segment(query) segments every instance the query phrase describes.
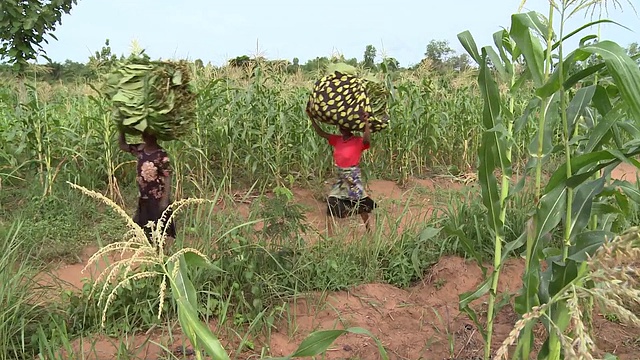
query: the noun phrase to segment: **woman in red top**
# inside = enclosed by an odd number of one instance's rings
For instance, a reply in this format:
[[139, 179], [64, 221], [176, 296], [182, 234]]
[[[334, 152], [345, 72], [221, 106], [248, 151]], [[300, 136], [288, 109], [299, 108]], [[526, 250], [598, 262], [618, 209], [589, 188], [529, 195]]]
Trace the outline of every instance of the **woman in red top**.
[[327, 224], [329, 236], [332, 236], [332, 218], [344, 218], [360, 213], [367, 231], [370, 232], [369, 215], [378, 205], [368, 195], [362, 183], [359, 164], [362, 152], [370, 148], [370, 126], [367, 116], [364, 116], [365, 122], [363, 137], [353, 135], [350, 131], [340, 127], [341, 135], [330, 134], [323, 131], [310, 114], [307, 107], [307, 113], [311, 119], [313, 128], [318, 135], [326, 139], [333, 148], [333, 156], [339, 177], [331, 190], [327, 199]]

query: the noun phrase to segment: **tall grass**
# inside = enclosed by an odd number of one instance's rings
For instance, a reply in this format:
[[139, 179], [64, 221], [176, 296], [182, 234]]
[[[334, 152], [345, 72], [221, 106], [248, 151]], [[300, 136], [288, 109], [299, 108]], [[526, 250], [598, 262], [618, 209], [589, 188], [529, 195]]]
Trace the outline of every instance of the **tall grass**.
[[0, 242], [0, 349], [0, 359], [27, 359], [35, 355], [37, 348], [32, 339], [40, 325], [47, 322], [50, 310], [47, 306], [47, 301], [48, 296], [43, 287], [39, 285], [33, 280], [37, 270], [25, 261], [25, 243], [20, 231], [25, 222], [16, 222], [10, 226]]

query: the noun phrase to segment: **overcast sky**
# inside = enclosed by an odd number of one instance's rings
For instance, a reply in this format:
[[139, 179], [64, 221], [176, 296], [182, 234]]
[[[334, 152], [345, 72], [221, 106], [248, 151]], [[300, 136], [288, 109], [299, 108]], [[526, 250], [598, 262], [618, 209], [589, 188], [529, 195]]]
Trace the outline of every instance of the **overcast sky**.
[[[385, 0], [327, 0], [320, 2], [311, 2], [287, 0], [249, 0], [239, 1], [185, 0], [79, 0], [70, 15], [65, 15], [55, 34], [60, 41], [51, 40], [44, 48], [53, 60], [61, 62], [67, 59], [83, 62], [109, 38], [113, 52], [117, 54], [128, 53], [132, 40], [136, 39], [152, 58], [179, 58], [198, 59], [218, 65], [236, 56], [259, 53], [269, 58], [291, 59], [298, 57], [301, 63], [317, 56], [329, 56], [337, 51], [348, 58], [356, 57], [361, 60], [366, 44], [373, 44], [380, 53], [395, 57], [404, 66], [417, 63], [422, 59], [426, 46], [431, 39], [446, 39], [456, 51], [463, 52], [456, 35], [465, 30], [470, 30], [479, 46], [491, 44], [491, 35], [502, 27], [508, 27], [511, 14], [517, 11], [520, 0]], [[625, 47], [632, 42], [640, 40], [640, 19], [625, 0], [621, 0], [624, 12], [610, 8], [609, 18], [629, 27], [631, 31], [611, 25], [604, 26], [602, 32], [603, 38], [613, 40]], [[529, 0], [525, 9], [539, 11], [546, 15], [548, 11], [548, 0]], [[567, 22], [570, 31], [586, 21], [582, 14]], [[635, 9], [640, 11], [640, 2]]]

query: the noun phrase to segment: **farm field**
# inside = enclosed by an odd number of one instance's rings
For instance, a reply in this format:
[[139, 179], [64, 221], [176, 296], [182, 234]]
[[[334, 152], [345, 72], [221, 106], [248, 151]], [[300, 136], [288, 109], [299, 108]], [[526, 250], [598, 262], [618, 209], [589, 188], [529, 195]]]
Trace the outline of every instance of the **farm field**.
[[[199, 293], [199, 313], [236, 359], [289, 355], [311, 331], [358, 326], [373, 332], [394, 359], [473, 359], [482, 357], [483, 341], [476, 324], [457, 308], [458, 296], [477, 287], [484, 277], [474, 258], [491, 265], [493, 240], [486, 222], [475, 159], [481, 134], [482, 103], [470, 72], [459, 74], [434, 74], [428, 68], [395, 76], [400, 95], [391, 104], [393, 124], [389, 130], [373, 136], [374, 147], [365, 155], [363, 167], [368, 189], [381, 206], [376, 212], [373, 234], [367, 235], [357, 219], [345, 220], [334, 238], [326, 239], [323, 199], [333, 179], [329, 149], [312, 133], [302, 113], [308, 79], [271, 72], [263, 80], [247, 79], [248, 71], [203, 69], [198, 74], [198, 120], [193, 135], [179, 143], [166, 143], [176, 175], [176, 198], [205, 198], [214, 202], [190, 205], [178, 215], [179, 234], [171, 252], [190, 246], [211, 257], [226, 274], [197, 270], [189, 272]], [[2, 273], [7, 283], [32, 285], [2, 295], [18, 309], [29, 305], [28, 314], [3, 325], [15, 335], [5, 339], [7, 345], [16, 346], [23, 329], [30, 331], [25, 352], [57, 354], [49, 358], [106, 359], [186, 359], [193, 352], [177, 321], [171, 298], [166, 296], [162, 317], [157, 318], [159, 279], [137, 279], [136, 285], [122, 288], [105, 313], [105, 328], [100, 327], [103, 307], [84, 279], [97, 277], [118, 255], [106, 255], [83, 272], [89, 258], [105, 245], [120, 240], [126, 231], [125, 221], [101, 202], [71, 188], [67, 182], [99, 191], [132, 214], [136, 193], [134, 161], [118, 151], [106, 106], [86, 85], [40, 83], [26, 89], [27, 105], [20, 113], [14, 107], [15, 82], [7, 80], [2, 85], [4, 133], [15, 147], [5, 147], [0, 211], [5, 239], [5, 264], [22, 258], [18, 273]], [[597, 311], [593, 322], [599, 348], [625, 359], [637, 352], [638, 328], [620, 325], [616, 315]], [[330, 359], [370, 359], [378, 357], [375, 342], [366, 336], [350, 334], [339, 338], [325, 354]], [[507, 215], [505, 241], [517, 239], [533, 206], [531, 185], [512, 199]], [[524, 264], [518, 253], [511, 253], [498, 289], [513, 296], [521, 286]], [[492, 349], [496, 350], [518, 320], [512, 301], [497, 314]], [[514, 159], [523, 158], [525, 144], [533, 139], [534, 131], [521, 133], [516, 140]], [[620, 164], [611, 177], [636, 182], [631, 164]], [[621, 228], [637, 224], [636, 206], [624, 221], [615, 225]], [[473, 303], [481, 317], [486, 313], [486, 296]]]
[[[383, 282], [359, 284], [340, 291], [316, 291], [298, 294], [287, 302], [287, 316], [277, 321], [268, 336], [255, 335], [255, 343], [268, 346], [273, 356], [285, 356], [293, 352], [307, 334], [317, 329], [328, 329], [358, 326], [371, 330], [384, 344], [392, 359], [480, 359], [483, 351], [482, 340], [474, 324], [457, 309], [458, 295], [475, 288], [482, 278], [482, 271], [473, 262], [453, 252], [445, 252], [441, 257], [435, 257], [422, 279], [417, 279], [410, 286], [402, 288]], [[393, 181], [373, 180], [369, 184], [371, 193], [384, 204], [383, 209], [397, 216], [402, 212], [402, 203], [409, 202], [409, 209], [401, 218], [403, 223], [424, 222], [434, 212], [446, 205], [442, 200], [445, 193], [470, 196], [464, 191], [476, 185], [435, 177], [431, 179], [409, 181], [410, 185], [401, 188]], [[169, 359], [168, 350], [175, 356], [189, 344], [178, 328], [169, 327], [144, 333], [132, 334], [124, 341], [103, 336], [87, 336], [72, 342], [73, 353], [86, 359], [111, 359], [116, 358], [124, 342], [130, 359]], [[640, 328], [622, 326], [606, 314], [598, 313], [594, 317], [595, 335], [600, 349], [615, 354], [621, 359], [635, 359], [640, 349]], [[89, 257], [98, 250], [94, 245], [82, 250], [79, 263], [52, 267], [50, 273], [40, 275], [40, 284], [54, 284], [75, 291], [82, 289], [85, 278], [98, 273], [117, 256], [107, 257], [82, 273]], [[337, 340], [326, 354], [326, 359], [376, 359], [378, 355], [375, 345], [367, 336], [347, 335]], [[321, 232], [324, 225], [324, 203], [313, 199], [313, 192], [303, 189], [293, 189], [295, 202], [307, 207], [306, 218], [310, 226]], [[513, 292], [520, 288], [524, 265], [523, 259], [511, 258], [505, 265], [500, 291]], [[508, 304], [498, 315], [493, 347], [497, 348], [508, 335], [518, 316]], [[634, 179], [638, 171], [634, 167], [624, 164], [614, 170], [613, 177], [619, 179]], [[344, 240], [353, 243], [362, 242], [365, 247], [371, 239], [360, 229], [344, 235]], [[226, 348], [235, 349], [242, 343], [235, 334], [221, 336]], [[239, 200], [229, 205], [227, 209], [248, 215], [250, 207]], [[248, 359], [260, 352], [246, 349], [237, 358]], [[209, 325], [215, 329], [222, 329], [214, 318]]]
[[[509, 26], [493, 34], [493, 45], [479, 47], [470, 31], [457, 34], [466, 54], [456, 55], [442, 43], [431, 41], [421, 63], [404, 69], [391, 57], [376, 63], [375, 48], [368, 45], [362, 62], [337, 55], [300, 63], [240, 56], [219, 67], [198, 60], [181, 62], [184, 70], [154, 84], [155, 99], [136, 103], [133, 89], [148, 89], [147, 83], [131, 75], [120, 98], [135, 104], [128, 111], [143, 125], [153, 118], [157, 130], [178, 133], [176, 123], [186, 123], [166, 100], [193, 96], [160, 91], [178, 83], [194, 91], [193, 120], [178, 141], [160, 142], [170, 157], [177, 237], [169, 242], [156, 228], [153, 234], [160, 251], [147, 241], [133, 218], [139, 193], [135, 158], [118, 147], [113, 98], [106, 96], [106, 76], [124, 59], [111, 54], [108, 43], [84, 64], [71, 62], [36, 65], [16, 60], [16, 67], [0, 64], [0, 345], [0, 360], [127, 359], [392, 359], [396, 360], [583, 359], [623, 360], [640, 358], [640, 182], [640, 49], [636, 43], [626, 46], [586, 33], [603, 18], [567, 32], [564, 20], [592, 6], [570, 1], [550, 5], [551, 23], [560, 22], [558, 33], [539, 12], [514, 13]], [[378, 204], [369, 233], [358, 217], [339, 220], [331, 237], [326, 230], [326, 198], [337, 175], [329, 143], [315, 132], [304, 110], [311, 89], [332, 63], [349, 63], [379, 82], [376, 93], [387, 87], [389, 126], [374, 134], [360, 164], [366, 190]], [[583, 35], [577, 49], [566, 49], [566, 39]], [[10, 13], [25, 32], [35, 25]], [[146, 64], [127, 69], [140, 74]], [[352, 96], [336, 88], [337, 98]], [[367, 91], [373, 107], [380, 105]]]

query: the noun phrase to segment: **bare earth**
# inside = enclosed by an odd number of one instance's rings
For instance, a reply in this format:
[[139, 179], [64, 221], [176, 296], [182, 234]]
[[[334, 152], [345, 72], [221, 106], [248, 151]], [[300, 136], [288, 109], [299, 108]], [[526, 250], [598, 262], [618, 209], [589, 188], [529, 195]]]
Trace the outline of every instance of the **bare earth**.
[[[430, 360], [452, 359], [465, 360], [482, 359], [482, 339], [475, 326], [466, 315], [458, 311], [458, 295], [474, 289], [482, 280], [481, 270], [475, 263], [456, 257], [443, 257], [430, 271], [422, 282], [406, 290], [383, 284], [367, 284], [356, 287], [347, 292], [312, 294], [291, 302], [289, 318], [278, 323], [268, 339], [253, 339], [256, 352], [244, 351], [236, 359], [257, 359], [262, 345], [270, 347], [272, 357], [290, 355], [308, 334], [315, 330], [354, 327], [362, 327], [370, 331], [382, 341], [391, 359]], [[177, 348], [184, 346], [181, 352], [189, 354], [190, 348], [178, 328], [171, 335], [165, 329], [124, 339], [111, 339], [104, 337], [85, 338], [74, 342], [77, 359], [83, 353], [83, 359], [107, 360], [115, 358], [121, 340], [128, 344], [130, 359], [171, 359], [159, 345], [178, 355]], [[605, 320], [601, 314], [596, 314], [595, 322], [597, 343], [601, 350], [616, 354], [621, 359], [636, 359], [640, 353], [640, 329], [628, 327]], [[339, 338], [324, 359], [379, 359], [376, 344], [366, 336], [349, 334]], [[500, 275], [500, 290], [514, 292], [520, 288], [523, 269], [523, 259], [510, 259]], [[512, 329], [517, 316], [508, 304], [498, 315], [495, 325], [495, 334], [492, 349], [496, 350]], [[368, 185], [374, 199], [401, 200], [408, 196], [407, 190], [400, 189], [395, 183], [386, 181], [373, 181]], [[314, 209], [307, 214], [311, 225], [324, 227], [324, 206], [309, 191], [295, 190], [296, 199]], [[67, 287], [81, 287], [83, 278], [90, 275], [80, 272], [87, 262], [58, 268], [50, 274], [67, 283]], [[414, 201], [409, 217], [417, 219], [434, 209], [425, 193], [413, 192]], [[228, 351], [235, 351], [240, 343], [242, 331], [240, 335], [223, 332], [218, 335]], [[636, 169], [623, 163], [614, 172], [614, 177], [635, 182]], [[461, 184], [448, 181], [414, 181], [413, 186], [433, 188], [454, 186], [460, 188]], [[85, 261], [98, 249], [89, 247], [82, 256]], [[394, 206], [393, 212], [400, 211], [401, 201], [387, 201]], [[482, 302], [473, 307], [482, 315]], [[196, 358], [192, 356], [177, 357], [188, 359]], [[93, 274], [100, 269], [91, 269]], [[49, 276], [43, 274], [43, 281]], [[211, 323], [212, 330], [217, 326]]]

